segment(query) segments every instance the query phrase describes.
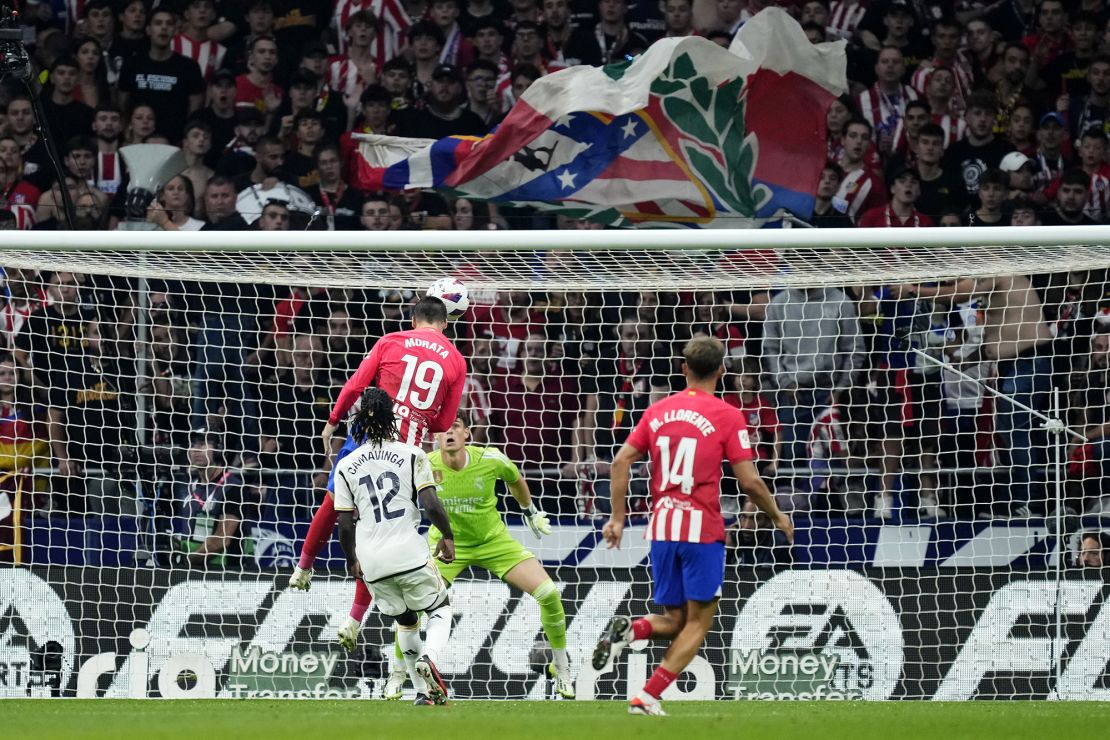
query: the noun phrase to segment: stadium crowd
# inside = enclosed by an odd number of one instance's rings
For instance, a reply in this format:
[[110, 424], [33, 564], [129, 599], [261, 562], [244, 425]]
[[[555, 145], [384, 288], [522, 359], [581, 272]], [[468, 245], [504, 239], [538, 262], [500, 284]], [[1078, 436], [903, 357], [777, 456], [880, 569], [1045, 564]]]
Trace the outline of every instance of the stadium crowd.
[[[925, 518], [1046, 514], [1045, 436], [1031, 415], [991, 400], [974, 382], [936, 369], [910, 348], [947, 359], [1034, 408], [1046, 409], [1052, 384], [1065, 389], [1069, 420], [1089, 441], [1069, 449], [1069, 499], [1076, 511], [1098, 510], [1110, 447], [1107, 373], [1110, 303], [1104, 273], [999, 278], [988, 283], [765, 292], [475, 294], [471, 316], [455, 326], [472, 370], [466, 407], [480, 439], [495, 443], [542, 478], [541, 500], [560, 514], [605, 512], [608, 461], [647, 402], [675, 387], [679, 344], [699, 331], [720, 337], [730, 349], [729, 399], [747, 410], [764, 471], [793, 510], [891, 516], [897, 503]], [[357, 132], [426, 137], [487, 133], [535, 78], [572, 64], [622, 61], [660, 37], [699, 34], [724, 45], [765, 0], [666, 0], [356, 1], [270, 0], [162, 2], [27, 2], [21, 19], [35, 28], [34, 59], [50, 134], [60, 149], [66, 181], [57, 182], [25, 89], [0, 84], [0, 228], [63, 229], [61, 186], [74, 200], [77, 229], [108, 229], [123, 221], [128, 175], [117, 150], [132, 142], [180, 145], [189, 167], [163, 187], [145, 220], [168, 230], [279, 230], [306, 227], [348, 230], [592, 228], [591, 224], [422, 192], [362, 193], [349, 186]], [[410, 294], [206, 283], [151, 283], [141, 302], [135, 284], [105, 277], [8, 269], [3, 307], [9, 352], [0, 362], [0, 399], [12, 469], [38, 459], [56, 472], [33, 498], [56, 513], [126, 514], [136, 506], [135, 480], [164, 480], [168, 519], [204, 519], [226, 533], [268, 502], [306, 513], [320, 493], [318, 433], [335, 393], [375, 337], [403, 326]], [[828, 110], [828, 161], [816, 193], [815, 227], [1109, 223], [1110, 219], [1110, 15], [1102, 1], [809, 0], [779, 3], [797, 16], [811, 40], [847, 39], [852, 90]], [[736, 500], [738, 553], [753, 541], [754, 512]], [[165, 450], [189, 450], [184, 463], [166, 458]], [[819, 326], [817, 346], [797, 328]]]

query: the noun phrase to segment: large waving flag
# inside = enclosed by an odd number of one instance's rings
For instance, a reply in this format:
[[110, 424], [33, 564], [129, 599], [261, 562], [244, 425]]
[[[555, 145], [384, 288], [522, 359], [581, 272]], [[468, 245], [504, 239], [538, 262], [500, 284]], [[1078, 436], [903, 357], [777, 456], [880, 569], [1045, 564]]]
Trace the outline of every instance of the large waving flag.
[[617, 225], [653, 223], [719, 227], [755, 227], [784, 210], [808, 218], [826, 153], [825, 112], [832, 98], [847, 91], [844, 43], [812, 45], [792, 17], [777, 8], [767, 8], [744, 25], [728, 51], [700, 37], [659, 40], [632, 62], [600, 67], [576, 66], [541, 78], [531, 85], [495, 132], [481, 138], [451, 137], [437, 141], [378, 136], [363, 137], [355, 179], [358, 187], [370, 190], [432, 188], [448, 195], [543, 208]]

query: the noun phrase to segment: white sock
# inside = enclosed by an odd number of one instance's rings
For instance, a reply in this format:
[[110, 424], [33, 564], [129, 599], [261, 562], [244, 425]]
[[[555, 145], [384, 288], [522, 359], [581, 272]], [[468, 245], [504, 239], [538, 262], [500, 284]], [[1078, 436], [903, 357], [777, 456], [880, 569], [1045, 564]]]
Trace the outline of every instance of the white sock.
[[552, 648], [553, 659], [553, 663], [557, 669], [562, 670], [569, 669], [569, 660], [567, 655], [567, 651], [565, 648], [559, 649]]
[[425, 650], [420, 637], [418, 625], [408, 627], [398, 624], [398, 641], [409, 676], [417, 692], [427, 694], [427, 686], [425, 681], [415, 670], [416, 661]]
[[426, 639], [424, 645], [424, 651], [432, 661], [438, 665], [444, 649], [450, 637], [452, 622], [453, 610], [449, 603], [427, 613], [427, 619], [425, 627]]

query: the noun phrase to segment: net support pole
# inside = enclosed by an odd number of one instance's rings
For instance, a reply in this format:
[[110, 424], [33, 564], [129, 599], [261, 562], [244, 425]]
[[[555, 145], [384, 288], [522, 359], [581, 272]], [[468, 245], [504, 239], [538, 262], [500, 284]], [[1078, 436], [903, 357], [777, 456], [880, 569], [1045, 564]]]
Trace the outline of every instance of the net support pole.
[[1060, 604], [1063, 581], [1063, 564], [1065, 556], [1064, 505], [1064, 458], [1066, 441], [1062, 432], [1066, 429], [1061, 418], [1060, 387], [1053, 387], [1052, 412], [1056, 419], [1058, 426], [1045, 425], [1053, 436], [1055, 479], [1055, 507], [1056, 561], [1055, 566], [1056, 594], [1054, 614], [1055, 620], [1054, 658], [1055, 672], [1055, 685], [1049, 697], [1057, 700], [1061, 699], [1059, 692], [1062, 674], [1062, 662], [1065, 645], [1063, 638], [1062, 609]]
[[1080, 441], [1086, 441], [1085, 436], [1065, 425], [1061, 419], [1051, 417], [1021, 402], [978, 379], [965, 373], [950, 363], [936, 358], [915, 347], [910, 347], [911, 351], [931, 363], [941, 368], [949, 370], [957, 374], [964, 379], [975, 383], [994, 396], [1005, 400], [1009, 403], [1031, 414], [1042, 422], [1042, 427], [1049, 433], [1056, 435], [1067, 434]]

